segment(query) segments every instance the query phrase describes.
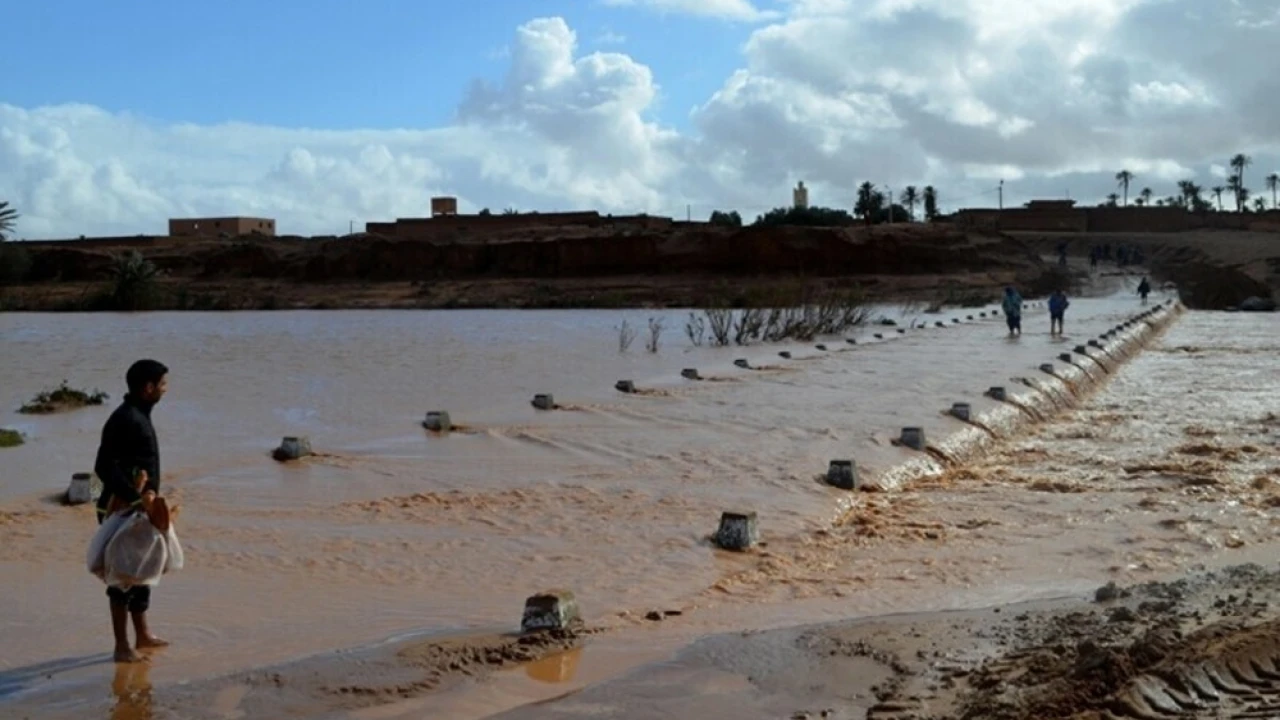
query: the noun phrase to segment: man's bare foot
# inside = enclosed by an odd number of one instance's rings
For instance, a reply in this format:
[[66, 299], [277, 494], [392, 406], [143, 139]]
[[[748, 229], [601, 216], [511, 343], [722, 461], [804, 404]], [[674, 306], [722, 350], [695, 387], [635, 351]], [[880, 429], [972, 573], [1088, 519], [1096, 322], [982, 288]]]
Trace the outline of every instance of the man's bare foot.
[[120, 649], [115, 649], [113, 657], [115, 663], [136, 663], [143, 662], [144, 658], [132, 649], [127, 647]]
[[137, 640], [136, 648], [140, 649], [152, 649], [170, 646], [170, 642], [153, 635], [141, 637]]

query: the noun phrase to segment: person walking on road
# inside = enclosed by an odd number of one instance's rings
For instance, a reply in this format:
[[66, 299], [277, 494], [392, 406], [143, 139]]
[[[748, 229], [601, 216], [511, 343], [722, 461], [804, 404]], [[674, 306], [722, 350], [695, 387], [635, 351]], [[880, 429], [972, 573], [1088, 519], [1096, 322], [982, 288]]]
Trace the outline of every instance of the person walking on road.
[[1002, 309], [1011, 337], [1015, 335], [1021, 335], [1021, 314], [1023, 302], [1022, 298], [1013, 287], [1005, 287], [1005, 293], [1002, 305]]
[[[140, 508], [149, 514], [159, 494], [160, 476], [158, 443], [151, 418], [151, 411], [167, 391], [167, 368], [159, 361], [144, 359], [134, 363], [125, 374], [128, 392], [104, 425], [94, 468], [104, 487], [97, 503], [97, 520], [99, 525], [114, 512], [133, 512]], [[146, 614], [149, 608], [151, 589], [150, 585], [135, 585], [128, 588], [109, 586], [107, 592], [115, 641], [114, 658], [115, 662], [137, 662], [142, 659], [129, 644], [128, 621], [132, 618], [138, 649], [165, 647], [169, 643], [155, 635], [148, 628]]]
[[1147, 278], [1143, 277], [1137, 289], [1138, 294], [1141, 296], [1142, 304], [1145, 305], [1148, 301], [1148, 296], [1151, 290], [1151, 286]]
[[1064, 332], [1063, 328], [1065, 311], [1069, 306], [1069, 301], [1063, 291], [1059, 289], [1054, 292], [1050, 297], [1048, 302], [1051, 322], [1051, 335], [1057, 335], [1061, 336]]

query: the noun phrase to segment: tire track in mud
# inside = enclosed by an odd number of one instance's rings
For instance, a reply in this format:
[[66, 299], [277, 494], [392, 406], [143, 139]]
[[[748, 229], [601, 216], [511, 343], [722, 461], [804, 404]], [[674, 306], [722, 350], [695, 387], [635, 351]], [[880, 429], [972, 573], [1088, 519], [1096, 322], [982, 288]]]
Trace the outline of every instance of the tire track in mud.
[[936, 662], [904, 668], [899, 680], [863, 716], [869, 720], [1132, 720], [1280, 718], [1280, 573], [1248, 564], [1173, 583], [1151, 583], [1124, 590], [1112, 584], [1099, 589], [1095, 602], [1048, 613], [1027, 612], [973, 634], [971, 638], [995, 639], [1000, 651], [982, 660], [967, 662]]

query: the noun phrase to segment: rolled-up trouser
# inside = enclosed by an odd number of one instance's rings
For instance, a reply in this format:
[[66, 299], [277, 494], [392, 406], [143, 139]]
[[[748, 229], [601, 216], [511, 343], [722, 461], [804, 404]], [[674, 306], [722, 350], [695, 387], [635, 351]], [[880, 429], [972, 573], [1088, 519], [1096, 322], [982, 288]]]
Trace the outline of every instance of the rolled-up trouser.
[[1020, 314], [1015, 313], [1013, 314], [1006, 314], [1006, 320], [1008, 328], [1011, 332], [1015, 330], [1020, 330], [1021, 324], [1021, 318]]
[[148, 611], [151, 593], [151, 585], [137, 585], [126, 590], [116, 587], [108, 587], [106, 593], [112, 605], [123, 606], [131, 613], [143, 613]]

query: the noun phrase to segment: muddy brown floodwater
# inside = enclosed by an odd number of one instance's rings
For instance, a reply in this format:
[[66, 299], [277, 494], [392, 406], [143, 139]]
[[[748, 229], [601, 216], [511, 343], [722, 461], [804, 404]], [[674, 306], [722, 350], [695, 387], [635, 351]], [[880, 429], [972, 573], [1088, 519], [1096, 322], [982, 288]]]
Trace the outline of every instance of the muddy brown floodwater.
[[[892, 492], [845, 494], [817, 482], [829, 459], [852, 455], [870, 477], [913, 458], [891, 441], [903, 425], [920, 424], [935, 439], [965, 427], [942, 410], [1020, 375], [1134, 314], [1138, 304], [1124, 296], [1074, 301], [1066, 339], [1049, 338], [1045, 317], [1029, 310], [1026, 336], [1009, 342], [997, 318], [905, 333], [864, 327], [856, 345], [694, 348], [676, 340], [680, 318], [672, 315], [663, 351], [617, 353], [614, 313], [281, 313], [233, 330], [197, 315], [136, 325], [130, 318], [95, 318], [85, 340], [97, 354], [55, 352], [51, 338], [74, 334], [73, 318], [5, 317], [5, 353], [35, 378], [90, 368], [72, 381], [114, 388], [112, 378], [141, 343], [175, 368], [173, 391], [157, 413], [170, 495], [179, 502], [189, 567], [157, 587], [154, 619], [177, 643], [147, 670], [150, 702], [183, 716], [478, 717], [575, 690], [719, 631], [781, 627], [889, 612], [946, 610], [1084, 592], [1105, 580], [1142, 581], [1268, 547], [1276, 456], [1275, 336], [1266, 318], [1188, 313], [1083, 406], [938, 477]], [[0, 691], [12, 709], [41, 717], [79, 717], [97, 706], [112, 669], [102, 661], [102, 588], [79, 566], [93, 523], [87, 511], [50, 507], [39, 498], [90, 460], [102, 414], [87, 411], [24, 426], [33, 441], [19, 450], [0, 519], [0, 601], [7, 603]], [[568, 643], [504, 656], [502, 633], [517, 623], [522, 598], [549, 585], [570, 586], [581, 600], [593, 634]], [[743, 555], [714, 552], [704, 541], [722, 509], [760, 508], [767, 544]], [[309, 434], [326, 455], [295, 467], [279, 467], [265, 456], [281, 434]], [[446, 409], [470, 430], [442, 438], [415, 429], [426, 409]], [[372, 679], [342, 697], [334, 680], [357, 655]], [[541, 414], [527, 406], [532, 393], [551, 391], [567, 411]], [[610, 388], [622, 376], [658, 393], [624, 397]], [[682, 382], [678, 370], [689, 365], [725, 382]], [[293, 658], [355, 645], [360, 653]], [[751, 681], [737, 676], [707, 685], [733, 689]], [[428, 633], [367, 646], [410, 629]], [[464, 636], [458, 657], [438, 649]], [[735, 369], [737, 356], [770, 370]], [[515, 657], [542, 664], [509, 668]]]

